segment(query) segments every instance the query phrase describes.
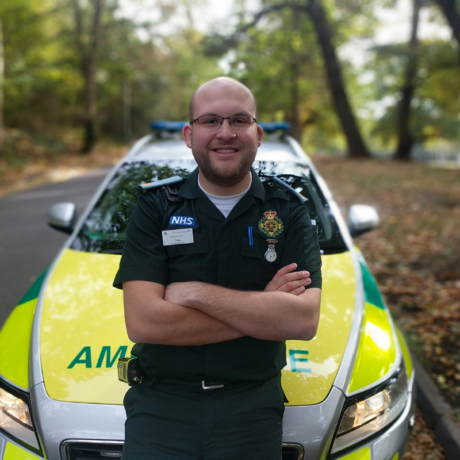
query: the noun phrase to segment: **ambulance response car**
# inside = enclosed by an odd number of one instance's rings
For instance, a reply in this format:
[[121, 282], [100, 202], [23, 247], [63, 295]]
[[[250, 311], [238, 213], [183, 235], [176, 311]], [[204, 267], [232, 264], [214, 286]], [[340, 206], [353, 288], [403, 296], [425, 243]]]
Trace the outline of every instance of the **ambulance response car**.
[[[158, 133], [144, 137], [106, 178], [81, 218], [77, 222], [75, 208], [72, 203], [58, 203], [49, 210], [48, 224], [71, 235], [48, 269], [39, 277], [13, 311], [0, 332], [0, 460], [79, 460], [120, 458], [123, 446], [125, 413], [122, 402], [128, 386], [117, 379], [117, 358], [129, 357], [132, 344], [128, 338], [124, 321], [122, 292], [112, 287], [125, 239], [125, 230], [138, 195], [138, 184], [189, 174], [196, 166], [190, 151], [180, 139], [163, 139]], [[290, 189], [306, 197], [310, 218], [317, 227], [322, 256], [323, 285], [320, 322], [317, 334], [312, 341], [287, 341], [286, 366], [282, 372], [282, 384], [288, 400], [284, 417], [283, 460], [401, 460], [408, 434], [413, 423], [414, 397], [414, 372], [406, 344], [392, 317], [362, 256], [353, 244], [351, 238], [378, 226], [378, 216], [374, 209], [364, 205], [351, 206], [346, 225], [325, 183], [296, 141], [285, 135], [271, 134], [259, 149], [254, 168], [263, 181], [269, 180], [277, 187]], [[181, 123], [163, 123], [153, 127], [173, 132], [182, 128]], [[267, 124], [264, 131], [271, 132], [284, 126]]]

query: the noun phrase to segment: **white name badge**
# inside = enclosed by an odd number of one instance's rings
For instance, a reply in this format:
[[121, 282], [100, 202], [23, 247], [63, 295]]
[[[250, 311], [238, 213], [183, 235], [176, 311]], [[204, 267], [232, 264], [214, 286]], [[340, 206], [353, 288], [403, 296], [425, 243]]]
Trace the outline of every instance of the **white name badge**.
[[184, 229], [172, 230], [162, 230], [163, 245], [165, 246], [174, 245], [189, 244], [194, 242], [193, 235], [193, 229], [189, 228]]

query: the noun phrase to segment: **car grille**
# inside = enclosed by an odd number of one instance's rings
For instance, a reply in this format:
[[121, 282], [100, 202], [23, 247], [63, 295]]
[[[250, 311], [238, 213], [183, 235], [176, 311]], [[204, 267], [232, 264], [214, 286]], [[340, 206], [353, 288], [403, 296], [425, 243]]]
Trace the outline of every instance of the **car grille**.
[[91, 441], [70, 440], [68, 441], [64, 441], [61, 446], [61, 456], [62, 460], [99, 460], [120, 459], [122, 453], [123, 441]]
[[304, 450], [302, 445], [298, 444], [283, 444], [282, 447], [282, 460], [303, 460], [304, 458]]
[[[73, 440], [63, 442], [61, 449], [61, 458], [64, 460], [104, 460], [121, 458], [123, 443], [122, 441], [115, 442], [111, 441], [83, 441]], [[282, 449], [282, 460], [304, 460], [304, 450], [302, 446], [297, 444], [283, 444]]]

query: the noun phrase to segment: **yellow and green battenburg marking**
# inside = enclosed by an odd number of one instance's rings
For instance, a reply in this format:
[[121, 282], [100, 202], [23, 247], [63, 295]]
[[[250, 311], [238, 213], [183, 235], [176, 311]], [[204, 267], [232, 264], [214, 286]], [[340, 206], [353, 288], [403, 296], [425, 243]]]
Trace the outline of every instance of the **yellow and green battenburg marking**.
[[397, 345], [393, 332], [391, 319], [375, 281], [359, 251], [358, 258], [361, 268], [365, 299], [363, 319], [362, 326], [357, 355], [354, 366], [348, 389], [348, 393], [354, 393], [370, 386], [388, 374], [395, 364], [397, 355]]
[[[370, 446], [366, 446], [362, 448], [352, 452], [348, 453], [343, 456], [339, 457], [337, 457], [337, 460], [372, 460], [371, 451]], [[399, 453], [396, 453], [392, 458], [391, 460], [399, 460]]]
[[42, 285], [46, 275], [46, 270], [35, 281], [10, 315], [0, 332], [0, 374], [14, 384], [25, 390], [29, 389], [28, 374], [29, 352], [32, 326], [34, 314], [38, 296]]
[[46, 391], [52, 399], [71, 402], [102, 404], [122, 404], [124, 395], [129, 387], [117, 379], [117, 359], [128, 355], [133, 344], [128, 338], [124, 319], [123, 292], [113, 288], [112, 283], [119, 266], [120, 255], [76, 251], [69, 249], [64, 252], [50, 278], [43, 301], [40, 329], [40, 345], [41, 361]]
[[321, 306], [321, 314], [318, 331], [314, 339], [308, 341], [296, 340], [286, 341], [286, 356], [287, 364], [282, 373], [282, 385], [290, 406], [318, 404], [326, 398], [330, 391], [345, 353], [354, 315], [356, 292], [356, 282], [352, 257], [349, 252], [322, 256], [323, 272], [328, 274], [323, 279]]
[[366, 446], [360, 449], [346, 454], [340, 457], [338, 457], [338, 460], [370, 460], [372, 459], [371, 454], [371, 450], [369, 446]]
[[4, 453], [3, 460], [36, 460], [42, 458], [37, 456], [33, 454], [29, 451], [7, 441]]
[[[323, 271], [328, 274], [323, 281], [321, 315], [318, 332], [312, 341], [287, 341], [287, 364], [282, 373], [284, 390], [289, 401], [288, 405], [318, 404], [326, 398], [334, 381], [343, 358], [351, 329], [355, 306], [356, 286], [354, 269], [350, 253], [346, 253], [323, 256]], [[397, 341], [400, 343], [409, 378], [412, 367], [409, 354], [402, 335], [397, 331], [397, 340], [393, 333], [392, 321], [373, 277], [368, 269], [362, 256], [358, 253], [361, 268], [365, 299], [362, 327], [359, 339], [357, 355], [348, 389], [348, 393], [354, 393], [372, 385], [392, 370], [397, 358]]]

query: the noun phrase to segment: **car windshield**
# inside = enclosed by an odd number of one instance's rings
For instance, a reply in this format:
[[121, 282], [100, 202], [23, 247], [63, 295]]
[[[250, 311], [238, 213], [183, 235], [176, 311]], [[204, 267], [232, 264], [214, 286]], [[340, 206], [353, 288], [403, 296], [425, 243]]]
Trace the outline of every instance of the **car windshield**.
[[[191, 173], [197, 165], [193, 160], [170, 161], [124, 163], [120, 168], [90, 213], [71, 246], [73, 249], [83, 251], [121, 254], [124, 245], [126, 228], [134, 208], [139, 193], [138, 185], [145, 182], [151, 182], [177, 175], [183, 177]], [[276, 176], [288, 185], [308, 199], [306, 204], [311, 218], [317, 225], [320, 246], [324, 253], [333, 253], [342, 252], [347, 249], [337, 224], [321, 191], [314, 176], [306, 164], [291, 162], [255, 161], [254, 168], [262, 181], [269, 181], [276, 188], [287, 190], [270, 178]]]

